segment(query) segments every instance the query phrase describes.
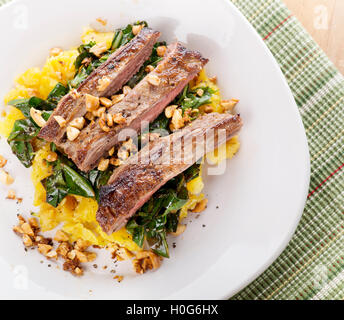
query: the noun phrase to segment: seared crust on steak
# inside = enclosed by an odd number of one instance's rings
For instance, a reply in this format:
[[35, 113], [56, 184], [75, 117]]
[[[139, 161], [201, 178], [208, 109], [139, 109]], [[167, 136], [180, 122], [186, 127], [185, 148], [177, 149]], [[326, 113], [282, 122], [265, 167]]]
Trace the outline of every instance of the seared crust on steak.
[[[121, 142], [125, 141], [129, 137], [134, 136], [142, 127], [155, 120], [164, 109], [203, 68], [208, 61], [207, 59], [203, 58], [199, 52], [189, 50], [179, 43], [173, 43], [168, 48], [168, 52], [164, 58], [155, 69], [137, 84], [137, 86], [126, 95], [123, 100], [108, 109], [108, 113], [112, 115], [117, 114], [122, 114], [126, 119], [125, 123], [111, 127], [109, 132], [103, 131], [98, 121], [92, 122], [82, 130], [79, 136], [73, 141], [66, 141], [60, 145], [68, 156], [72, 159], [79, 169], [86, 172], [94, 168], [102, 157], [106, 155], [111, 148]], [[152, 84], [152, 79], [156, 80], [158, 84]]]
[[100, 225], [105, 232], [109, 234], [122, 228], [141, 206], [162, 186], [167, 182], [188, 168], [207, 153], [213, 150], [224, 143], [235, 133], [241, 128], [242, 124], [240, 115], [236, 115], [212, 113], [200, 117], [188, 126], [168, 136], [157, 139], [152, 143], [146, 146], [137, 154], [129, 158], [123, 165], [116, 169], [110, 178], [107, 186], [101, 187], [100, 192], [100, 202], [96, 217]]
[[[154, 45], [161, 33], [148, 28], [143, 28], [139, 34], [127, 44], [117, 50], [102, 64], [89, 75], [80, 85], [76, 91], [68, 93], [65, 97], [62, 98], [54, 112], [40, 132], [39, 137], [43, 139], [55, 143], [58, 147], [62, 142], [69, 122], [76, 118], [86, 115], [85, 98], [85, 94], [89, 94], [98, 97], [104, 97], [109, 96], [115, 93], [138, 71], [141, 66], [150, 56]], [[108, 86], [101, 91], [98, 87], [98, 81], [104, 77], [108, 77], [110, 81]], [[67, 126], [61, 128], [55, 119], [55, 116], [62, 116], [67, 122]]]

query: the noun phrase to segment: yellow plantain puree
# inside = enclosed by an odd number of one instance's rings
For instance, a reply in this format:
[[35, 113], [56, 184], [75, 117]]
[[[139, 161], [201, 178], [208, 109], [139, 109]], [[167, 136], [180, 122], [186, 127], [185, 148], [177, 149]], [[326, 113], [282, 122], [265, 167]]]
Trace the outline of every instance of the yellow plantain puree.
[[[96, 213], [98, 205], [95, 200], [73, 195], [68, 196], [55, 208], [45, 202], [46, 192], [40, 181], [52, 174], [51, 168], [47, 166], [45, 160], [50, 150], [47, 144], [41, 147], [37, 152], [33, 162], [31, 176], [35, 192], [34, 199], [34, 205], [38, 207], [40, 211], [36, 214], [40, 221], [42, 231], [49, 231], [61, 225], [63, 230], [69, 234], [70, 241], [74, 242], [78, 239], [88, 240], [90, 244], [104, 246], [110, 243], [117, 243], [132, 251], [140, 250], [124, 228], [110, 236], [102, 231], [96, 220]], [[6, 105], [10, 100], [36, 96], [45, 99], [59, 81], [65, 85], [73, 78], [75, 73], [74, 62], [78, 54], [76, 49], [62, 51], [58, 56], [48, 58], [42, 69], [32, 67], [15, 79], [15, 86], [5, 97], [4, 101]], [[182, 209], [180, 214], [181, 220], [187, 216], [188, 210], [192, 210], [205, 196], [201, 192], [204, 186], [201, 176], [187, 183], [190, 199]], [[232, 158], [239, 148], [240, 144], [237, 137], [234, 137], [225, 144], [206, 157], [215, 164], [226, 158]], [[204, 69], [191, 84], [192, 88], [207, 85], [216, 91], [211, 100], [211, 104], [215, 112], [223, 112], [220, 102], [221, 98], [218, 87], [208, 79]], [[0, 134], [8, 137], [16, 120], [23, 118], [23, 114], [16, 108], [9, 106], [6, 116], [0, 123]], [[98, 42], [105, 42], [109, 48], [113, 37], [112, 32], [102, 33], [86, 28], [81, 38], [83, 43], [87, 43], [91, 40]]]

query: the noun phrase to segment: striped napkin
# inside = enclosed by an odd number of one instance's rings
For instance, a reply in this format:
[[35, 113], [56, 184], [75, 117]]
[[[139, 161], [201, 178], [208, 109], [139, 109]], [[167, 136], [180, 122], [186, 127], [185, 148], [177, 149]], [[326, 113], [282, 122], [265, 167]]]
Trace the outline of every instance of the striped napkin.
[[[344, 79], [327, 57], [280, 0], [230, 0], [236, 5], [258, 32], [275, 57], [290, 86], [300, 111], [307, 134], [311, 159], [311, 180], [308, 199], [303, 216], [294, 236], [286, 249], [274, 263], [257, 279], [232, 299], [344, 299], [344, 293], [344, 146]], [[12, 0], [0, 0], [0, 5]]]
[[231, 0], [255, 28], [273, 54], [286, 78], [292, 91], [302, 117], [309, 144], [311, 161], [311, 178], [308, 199], [302, 218], [294, 236], [286, 249], [274, 263], [257, 279], [233, 298], [236, 299], [344, 299], [344, 151], [344, 78], [336, 69], [324, 53], [280, 0]]

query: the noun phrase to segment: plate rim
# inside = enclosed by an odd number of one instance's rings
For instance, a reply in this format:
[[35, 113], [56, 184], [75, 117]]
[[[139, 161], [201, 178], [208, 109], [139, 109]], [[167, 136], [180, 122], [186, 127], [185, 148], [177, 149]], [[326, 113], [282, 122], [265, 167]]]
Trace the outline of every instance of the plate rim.
[[[305, 166], [303, 185], [304, 193], [302, 198], [304, 199], [299, 205], [299, 213], [293, 224], [293, 226], [281, 242], [275, 253], [271, 255], [269, 259], [266, 259], [265, 263], [253, 273], [244, 281], [231, 290], [219, 289], [218, 299], [229, 299], [238, 293], [256, 279], [267, 270], [286, 248], [292, 238], [301, 219], [307, 199], [310, 181], [310, 174], [311, 172], [309, 148], [308, 141], [300, 112], [296, 103], [294, 97], [285, 77], [277, 61], [272, 53], [257, 31], [240, 10], [229, 0], [216, 0], [221, 1], [226, 5], [229, 6], [231, 11], [239, 17], [254, 36], [268, 57], [273, 67], [279, 76], [281, 81], [284, 85], [285, 91], [293, 105], [289, 107], [292, 108], [295, 114], [295, 119], [298, 123], [297, 125], [303, 133], [302, 138], [303, 150], [306, 161], [302, 164]], [[183, 293], [188, 288], [192, 286], [195, 282], [199, 282], [203, 275], [201, 277], [192, 282], [187, 286], [169, 295], [166, 299], [179, 299], [178, 295]], [[13, 0], [4, 4], [0, 8], [0, 12], [7, 10], [19, 3], [24, 3], [28, 0]], [[67, 299], [71, 298], [64, 295], [60, 298]], [[206, 271], [204, 275], [205, 275], [210, 271]]]

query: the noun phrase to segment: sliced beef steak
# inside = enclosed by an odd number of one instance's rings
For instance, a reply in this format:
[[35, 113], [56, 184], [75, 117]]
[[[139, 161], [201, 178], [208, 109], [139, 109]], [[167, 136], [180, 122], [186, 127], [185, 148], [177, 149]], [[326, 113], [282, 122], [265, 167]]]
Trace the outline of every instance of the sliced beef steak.
[[150, 144], [145, 146], [141, 151], [127, 160], [123, 165], [116, 169], [110, 178], [107, 186], [102, 187], [100, 191], [100, 202], [97, 214], [97, 220], [104, 231], [109, 234], [122, 228], [141, 206], [162, 186], [167, 182], [188, 168], [207, 153], [213, 150], [225, 142], [242, 127], [242, 122], [239, 115], [234, 116], [227, 114], [212, 113], [200, 117], [188, 126], [183, 129], [168, 136], [160, 138]]
[[[85, 98], [85, 94], [89, 94], [98, 97], [104, 97], [109, 96], [115, 93], [138, 71], [141, 66], [150, 56], [154, 45], [161, 33], [148, 28], [143, 28], [139, 34], [127, 44], [114, 52], [107, 60], [90, 74], [81, 84], [78, 89], [66, 95], [60, 102], [45, 126], [40, 130], [39, 137], [59, 145], [66, 132], [66, 126], [61, 128], [53, 116], [62, 116], [67, 122], [67, 124], [75, 118], [84, 116], [86, 113]], [[99, 86], [99, 81], [106, 80], [107, 85]]]
[[109, 132], [103, 131], [98, 120], [91, 123], [83, 129], [77, 139], [73, 141], [66, 141], [61, 145], [64, 151], [82, 171], [88, 171], [95, 167], [101, 158], [115, 145], [131, 136], [135, 135], [143, 125], [153, 121], [164, 109], [182, 90], [187, 84], [192, 79], [200, 72], [208, 60], [203, 58], [199, 52], [188, 50], [179, 43], [174, 43], [168, 47], [168, 52], [164, 58], [153, 71], [138, 83], [136, 87], [127, 94], [122, 101], [109, 108], [108, 113], [112, 115], [117, 114], [121, 114], [126, 118], [125, 123], [112, 127]]

